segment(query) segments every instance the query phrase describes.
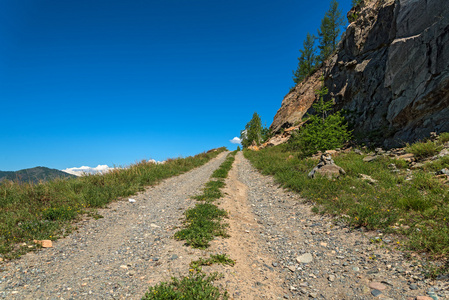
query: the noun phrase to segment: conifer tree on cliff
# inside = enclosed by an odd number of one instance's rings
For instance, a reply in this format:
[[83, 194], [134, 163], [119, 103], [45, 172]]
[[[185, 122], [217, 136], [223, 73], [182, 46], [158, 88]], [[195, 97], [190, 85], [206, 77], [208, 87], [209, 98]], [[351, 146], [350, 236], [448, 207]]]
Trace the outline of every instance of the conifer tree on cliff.
[[331, 0], [330, 7], [322, 20], [318, 33], [319, 39], [320, 41], [318, 46], [320, 51], [319, 62], [322, 63], [336, 50], [336, 48], [341, 30], [341, 26], [345, 25], [341, 10], [338, 7], [338, 2], [335, 0]]
[[245, 129], [246, 130], [241, 131], [241, 143], [244, 148], [251, 146], [253, 142], [257, 145], [259, 145], [262, 141], [262, 129], [263, 131], [261, 120], [257, 112], [254, 112], [252, 119], [246, 124]]
[[306, 38], [303, 43], [303, 49], [298, 51], [300, 51], [301, 55], [298, 59], [298, 65], [297, 69], [293, 74], [293, 80], [296, 84], [304, 80], [308, 76], [312, 74], [315, 69], [316, 59], [316, 54], [315, 56], [316, 49], [314, 45], [315, 41], [315, 36], [308, 33]]

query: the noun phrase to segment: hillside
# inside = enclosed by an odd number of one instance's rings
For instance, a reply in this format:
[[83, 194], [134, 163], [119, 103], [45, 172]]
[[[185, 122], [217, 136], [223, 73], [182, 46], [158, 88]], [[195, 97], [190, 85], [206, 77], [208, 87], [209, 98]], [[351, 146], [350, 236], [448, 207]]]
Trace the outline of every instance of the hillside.
[[9, 180], [13, 181], [17, 180], [21, 182], [30, 182], [37, 183], [40, 181], [46, 181], [58, 178], [73, 178], [77, 176], [66, 173], [56, 169], [51, 169], [46, 167], [42, 167], [38, 166], [33, 168], [25, 169], [17, 171], [0, 171], [0, 181], [5, 180]]
[[449, 131], [449, 7], [446, 0], [400, 0], [370, 0], [352, 9], [347, 15], [356, 20], [351, 23], [343, 34], [336, 53], [329, 58], [323, 67], [294, 87], [285, 97], [270, 127], [271, 132], [278, 133], [291, 126], [299, 124], [303, 116], [311, 112], [311, 106], [317, 98], [315, 92], [321, 84], [320, 77], [324, 75], [324, 82], [329, 91], [326, 100], [334, 98], [335, 108], [346, 112], [346, 116], [354, 128], [355, 137], [364, 142], [374, 142], [390, 148], [427, 137], [432, 132], [439, 133]]

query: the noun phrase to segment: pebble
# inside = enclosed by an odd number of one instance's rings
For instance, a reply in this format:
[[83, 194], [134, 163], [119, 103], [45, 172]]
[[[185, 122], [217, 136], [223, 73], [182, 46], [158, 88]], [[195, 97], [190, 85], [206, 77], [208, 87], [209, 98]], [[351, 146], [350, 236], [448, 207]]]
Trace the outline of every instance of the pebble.
[[381, 283], [377, 282], [371, 282], [369, 285], [370, 288], [375, 289], [382, 291], [386, 289], [386, 286]]
[[311, 254], [310, 253], [306, 253], [296, 258], [297, 262], [299, 263], [303, 263], [307, 264], [312, 262], [313, 260], [313, 258]]

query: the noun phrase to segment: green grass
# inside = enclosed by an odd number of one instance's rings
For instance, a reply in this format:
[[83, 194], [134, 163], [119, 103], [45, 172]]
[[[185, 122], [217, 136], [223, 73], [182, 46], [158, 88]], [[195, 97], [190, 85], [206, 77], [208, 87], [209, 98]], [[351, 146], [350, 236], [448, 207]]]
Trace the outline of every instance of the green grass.
[[227, 177], [229, 171], [232, 167], [232, 165], [235, 159], [236, 151], [234, 151], [230, 153], [226, 159], [220, 166], [217, 170], [214, 171], [211, 177], [214, 178], [223, 179]]
[[221, 189], [225, 184], [223, 180], [227, 175], [235, 159], [236, 151], [232, 151], [227, 157], [217, 170], [214, 171], [211, 177], [219, 179], [207, 182], [202, 194], [192, 197], [197, 200], [203, 202], [197, 204], [192, 208], [188, 209], [185, 213], [185, 227], [174, 234], [175, 239], [181, 240], [185, 240], [187, 245], [197, 248], [203, 249], [209, 247], [209, 242], [217, 236], [227, 237], [226, 229], [227, 225], [222, 223], [222, 219], [227, 216], [227, 212], [211, 203], [222, 197]]
[[171, 282], [163, 282], [155, 286], [149, 288], [142, 300], [172, 300], [184, 299], [188, 300], [192, 299], [199, 300], [203, 300], [228, 299], [227, 292], [221, 290], [213, 285], [214, 281], [220, 278], [220, 276], [217, 272], [209, 275], [199, 272], [190, 272], [189, 275], [180, 279], [173, 277]]
[[214, 255], [210, 255], [210, 258], [206, 259], [200, 258], [199, 260], [193, 261], [190, 264], [191, 271], [195, 270], [195, 271], [199, 272], [202, 270], [201, 266], [209, 266], [213, 264], [217, 264], [233, 266], [235, 265], [235, 261], [230, 258], [225, 254], [218, 254]]
[[449, 156], [445, 156], [437, 160], [432, 161], [425, 163], [422, 169], [427, 171], [430, 172], [436, 172], [441, 170], [444, 168], [449, 168]]
[[220, 279], [221, 275], [217, 273], [213, 273], [208, 275], [202, 272], [202, 266], [209, 266], [213, 264], [218, 264], [234, 266], [235, 265], [235, 261], [231, 259], [225, 254], [217, 254], [215, 255], [210, 255], [210, 258], [206, 259], [201, 258], [190, 263], [189, 275], [185, 276], [180, 279], [173, 277], [171, 282], [163, 282], [150, 288], [143, 298], [143, 300], [158, 299], [203, 299], [207, 300], [218, 299], [228, 299], [227, 291], [221, 290], [213, 285], [213, 282]]
[[[237, 151], [230, 152], [218, 169], [213, 172], [211, 178], [215, 178], [206, 183], [202, 194], [192, 197], [200, 202], [185, 212], [185, 227], [175, 233], [174, 238], [180, 240], [185, 240], [186, 245], [196, 248], [205, 248], [209, 247], [209, 242], [217, 236], [227, 237], [226, 228], [227, 224], [222, 223], [222, 219], [227, 216], [227, 212], [212, 203], [223, 196], [220, 189], [225, 186], [224, 180], [227, 176], [229, 171], [232, 167]], [[233, 266], [236, 263], [225, 254], [212, 255], [207, 259], [202, 258], [191, 262], [188, 276], [181, 277], [180, 279], [173, 277], [171, 282], [163, 282], [155, 286], [151, 287], [142, 299], [144, 300], [157, 299], [199, 299], [209, 300], [220, 299], [228, 299], [227, 292], [221, 290], [212, 284], [221, 276], [217, 273], [207, 275], [202, 272], [202, 266], [216, 263]]]
[[422, 142], [418, 142], [411, 145], [407, 144], [406, 151], [410, 153], [413, 153], [415, 157], [419, 159], [431, 157], [439, 153], [445, 143], [449, 142], [449, 132], [444, 132], [446, 133], [441, 133], [435, 141], [429, 140]]
[[221, 223], [222, 218], [227, 216], [227, 212], [210, 203], [201, 203], [186, 211], [186, 219], [185, 221], [186, 227], [175, 233], [175, 238], [179, 240], [185, 240], [187, 245], [197, 248], [201, 248], [203, 249], [209, 247], [209, 242], [214, 239], [215, 236], [227, 237], [226, 230], [225, 231], [227, 225]]
[[[306, 159], [299, 159], [297, 154], [287, 150], [286, 146], [282, 145], [255, 152], [246, 150], [244, 154], [252, 163], [258, 169], [264, 174], [273, 175], [278, 182], [285, 187], [297, 192], [316, 205], [314, 211], [322, 213], [326, 213], [336, 216], [345, 216], [346, 221], [354, 227], [363, 226], [369, 229], [380, 229], [390, 232], [398, 233], [406, 238], [406, 247], [410, 250], [427, 253], [436, 258], [449, 259], [449, 188], [431, 173], [425, 170], [414, 170], [412, 180], [407, 180], [407, 164], [386, 157], [382, 157], [369, 163], [363, 161], [363, 156], [353, 153], [343, 154], [334, 157], [335, 163], [343, 168], [347, 174], [338, 180], [330, 181], [324, 177], [312, 180], [307, 177], [308, 172], [317, 164], [318, 160]], [[434, 162], [426, 169], [434, 169], [449, 165], [446, 159], [439, 162]], [[360, 179], [359, 174], [366, 174], [378, 181], [374, 185]], [[393, 173], [388, 166], [393, 162], [401, 171]], [[413, 149], [420, 148], [412, 145]]]
[[439, 135], [438, 142], [442, 144], [449, 142], [449, 132], [444, 132], [446, 133], [442, 133]]
[[[118, 169], [103, 175], [93, 175], [71, 179], [60, 179], [38, 184], [21, 184], [9, 181], [1, 182], [0, 187], [0, 256], [7, 259], [17, 257], [30, 250], [29, 245], [33, 245], [33, 240], [49, 239], [54, 240], [70, 231], [73, 227], [73, 222], [79, 219], [81, 215], [87, 214], [96, 217], [96, 209], [104, 206], [117, 198], [129, 196], [144, 190], [146, 186], [157, 184], [163, 179], [180, 174], [203, 164], [226, 149], [220, 147], [219, 151], [199, 154], [193, 157], [170, 159], [164, 164], [155, 164], [144, 161], [135, 164], [125, 169]], [[26, 242], [27, 246], [18, 246]]]
[[193, 198], [200, 201], [214, 201], [222, 197], [223, 196], [220, 189], [224, 187], [225, 185], [224, 181], [222, 180], [212, 180], [208, 182], [207, 182], [204, 189], [202, 194], [195, 196], [191, 197]]
[[428, 140], [430, 141], [420, 143], [416, 143], [411, 145], [407, 144], [406, 151], [410, 153], [413, 153], [415, 157], [419, 159], [424, 158], [430, 157], [436, 155], [442, 148], [440, 143], [433, 141]]

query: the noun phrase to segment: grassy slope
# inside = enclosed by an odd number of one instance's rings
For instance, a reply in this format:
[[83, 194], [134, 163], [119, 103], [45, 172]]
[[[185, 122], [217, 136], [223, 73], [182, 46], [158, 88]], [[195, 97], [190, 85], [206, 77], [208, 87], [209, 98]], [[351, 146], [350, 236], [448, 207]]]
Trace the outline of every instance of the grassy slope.
[[[280, 184], [295, 191], [316, 204], [315, 211], [343, 217], [353, 226], [364, 226], [370, 229], [379, 229], [404, 235], [407, 249], [430, 253], [435, 258], [449, 259], [449, 188], [428, 171], [443, 166], [449, 167], [449, 159], [428, 164], [421, 170], [414, 170], [410, 181], [410, 171], [407, 171], [408, 163], [384, 157], [371, 162], [363, 162], [363, 156], [352, 152], [334, 157], [335, 163], [340, 166], [347, 172], [346, 176], [334, 181], [322, 178], [312, 180], [307, 177], [308, 172], [317, 164], [318, 160], [308, 159], [299, 159], [297, 153], [288, 151], [286, 145], [282, 145], [256, 152], [245, 150], [244, 154], [262, 174], [273, 175]], [[359, 174], [366, 174], [378, 181], [374, 185], [360, 178]], [[388, 166], [394, 162], [400, 172], [393, 172]]]
[[95, 208], [103, 207], [115, 199], [128, 196], [143, 190], [146, 186], [153, 185], [166, 178], [180, 174], [202, 165], [226, 149], [221, 147], [218, 152], [204, 153], [191, 157], [167, 160], [165, 164], [155, 164], [144, 161], [133, 165], [126, 169], [116, 170], [103, 175], [93, 175], [65, 180], [59, 179], [39, 184], [19, 184], [12, 182], [5, 182], [0, 185], [0, 257], [7, 258], [12, 258], [31, 250], [26, 246], [18, 246], [23, 242], [31, 244], [33, 239], [41, 240], [46, 239], [54, 240], [72, 228], [72, 222], [78, 219], [81, 214], [90, 213], [95, 217]]

